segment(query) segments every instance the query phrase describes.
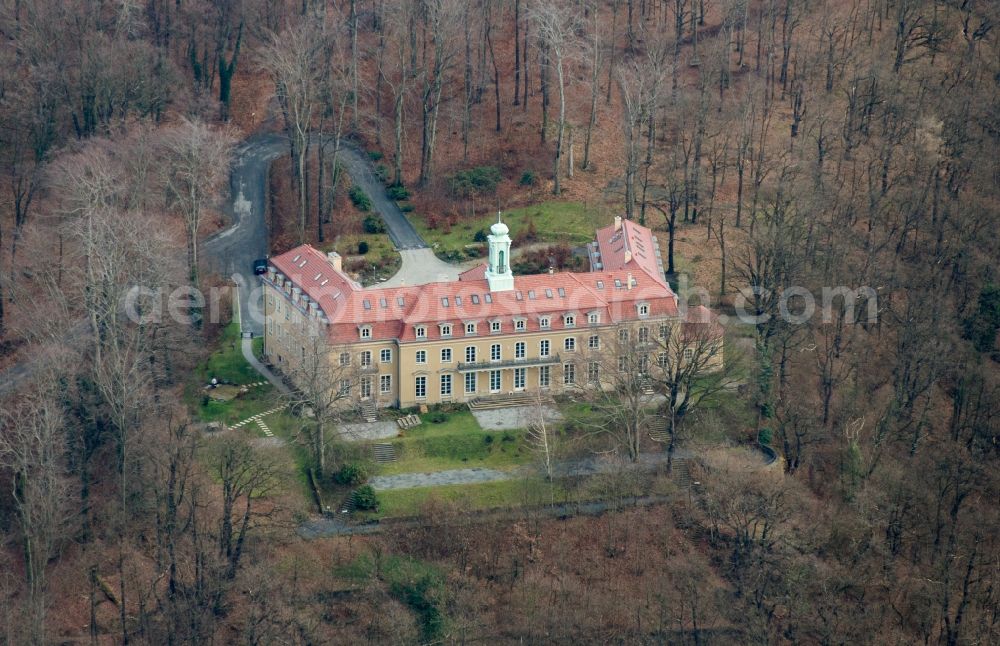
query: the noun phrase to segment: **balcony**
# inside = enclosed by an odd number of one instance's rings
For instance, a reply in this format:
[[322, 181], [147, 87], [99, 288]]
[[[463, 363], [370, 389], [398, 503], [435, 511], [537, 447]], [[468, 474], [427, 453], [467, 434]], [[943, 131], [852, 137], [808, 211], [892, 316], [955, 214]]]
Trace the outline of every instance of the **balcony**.
[[362, 374], [371, 374], [379, 372], [378, 364], [374, 363], [370, 363], [366, 364], [361, 364], [358, 371]]
[[536, 357], [520, 359], [512, 359], [496, 361], [466, 362], [460, 362], [457, 369], [461, 372], [468, 372], [503, 369], [552, 365], [557, 365], [561, 363], [560, 355], [555, 354], [544, 357]]

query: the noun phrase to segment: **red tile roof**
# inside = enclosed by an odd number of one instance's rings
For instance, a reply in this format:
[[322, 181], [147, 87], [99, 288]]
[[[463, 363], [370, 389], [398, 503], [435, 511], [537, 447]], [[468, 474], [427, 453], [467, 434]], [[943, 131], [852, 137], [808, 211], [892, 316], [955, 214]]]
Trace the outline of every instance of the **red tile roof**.
[[[597, 312], [603, 324], [638, 318], [638, 306], [646, 304], [652, 317], [678, 315], [677, 298], [662, 276], [653, 248], [652, 234], [644, 227], [625, 221], [622, 225], [622, 236], [615, 237], [614, 225], [598, 231], [598, 240], [605, 266], [601, 271], [527, 275], [514, 277], [514, 291], [492, 292], [483, 276], [485, 264], [462, 273], [459, 280], [393, 288], [363, 288], [334, 267], [330, 258], [307, 244], [270, 259], [273, 269], [266, 278], [276, 284], [280, 275], [292, 282], [284, 286], [287, 294], [295, 286], [316, 303], [328, 322], [331, 340], [338, 342], [358, 341], [360, 326], [371, 326], [371, 340], [397, 339], [402, 342], [416, 340], [416, 326], [425, 326], [427, 339], [441, 338], [439, 325], [449, 323], [453, 326], [452, 338], [465, 338], [465, 323], [477, 322], [477, 336], [490, 336], [490, 320], [501, 319], [503, 333], [515, 332], [514, 321], [523, 318], [526, 331], [570, 329], [564, 325], [564, 315], [576, 314], [575, 329], [586, 329], [588, 313]], [[542, 317], [550, 318], [550, 328], [541, 328]], [[632, 249], [632, 258], [626, 261], [625, 248]]]
[[606, 271], [617, 271], [622, 270], [643, 271], [664, 285], [667, 285], [659, 256], [659, 248], [651, 230], [628, 220], [621, 220], [619, 229], [617, 223], [597, 230], [596, 236], [602, 269]]

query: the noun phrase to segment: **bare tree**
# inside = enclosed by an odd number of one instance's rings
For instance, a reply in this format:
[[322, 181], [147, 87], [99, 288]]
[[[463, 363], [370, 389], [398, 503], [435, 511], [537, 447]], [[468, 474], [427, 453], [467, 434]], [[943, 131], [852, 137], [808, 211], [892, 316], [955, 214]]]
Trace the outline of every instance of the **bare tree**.
[[329, 36], [322, 25], [312, 21], [306, 21], [273, 35], [258, 54], [261, 65], [268, 71], [275, 83], [277, 96], [284, 116], [286, 130], [290, 139], [292, 156], [296, 163], [296, 177], [298, 185], [299, 208], [298, 241], [304, 243], [307, 218], [307, 169], [308, 149], [314, 120], [318, 115], [321, 103], [323, 81]]
[[13, 502], [23, 548], [25, 576], [27, 580], [27, 632], [31, 644], [49, 643], [46, 637], [48, 599], [47, 595], [48, 583], [47, 573], [50, 560], [57, 556], [61, 543], [68, 539], [69, 523], [73, 515], [72, 491], [65, 464], [65, 438], [62, 427], [63, 423], [58, 405], [45, 395], [36, 394], [0, 412], [0, 472], [9, 479], [9, 495]]
[[256, 513], [255, 502], [269, 494], [276, 485], [277, 468], [275, 462], [264, 453], [251, 445], [246, 438], [240, 435], [235, 435], [223, 439], [214, 450], [214, 471], [222, 486], [222, 510], [219, 533], [219, 551], [228, 563], [228, 579], [235, 577]]
[[377, 377], [377, 372], [367, 374], [378, 359], [371, 356], [371, 352], [356, 354], [349, 347], [330, 345], [321, 324], [317, 323], [313, 334], [303, 341], [300, 356], [290, 360], [291, 367], [288, 371], [288, 376], [294, 387], [289, 397], [290, 404], [312, 418], [312, 422], [304, 425], [303, 430], [308, 436], [308, 444], [318, 477], [322, 477], [326, 474], [327, 446], [331, 429], [348, 410], [354, 397], [373, 398], [378, 385], [372, 381]]
[[205, 205], [227, 178], [231, 153], [235, 138], [230, 131], [223, 129], [212, 129], [201, 121], [183, 119], [180, 125], [164, 133], [162, 143], [164, 150], [162, 169], [168, 204], [181, 214], [186, 227], [190, 284], [196, 288], [199, 284], [199, 272], [198, 237]]
[[553, 162], [554, 176], [553, 194], [559, 195], [561, 191], [560, 185], [561, 169], [566, 123], [566, 66], [572, 57], [576, 55], [577, 46], [578, 14], [574, 7], [557, 2], [546, 2], [532, 7], [531, 14], [537, 28], [536, 37], [546, 53], [547, 65], [555, 70], [560, 100], [555, 154]]
[[732, 383], [732, 356], [727, 361], [723, 355], [724, 332], [707, 308], [699, 306], [691, 309], [683, 323], [659, 323], [653, 346], [655, 361], [649, 371], [655, 390], [663, 395], [660, 413], [666, 421], [668, 460], [668, 470], [672, 468], [672, 460], [677, 445], [679, 426], [682, 419], [700, 407], [706, 400], [720, 392]]

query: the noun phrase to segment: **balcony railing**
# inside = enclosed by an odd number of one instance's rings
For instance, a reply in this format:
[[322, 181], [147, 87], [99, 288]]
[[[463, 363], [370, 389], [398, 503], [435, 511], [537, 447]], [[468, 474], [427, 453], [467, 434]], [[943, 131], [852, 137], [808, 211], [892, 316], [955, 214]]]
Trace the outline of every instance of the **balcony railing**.
[[557, 365], [561, 363], [560, 357], [557, 353], [546, 357], [537, 357], [518, 359], [512, 359], [496, 361], [466, 362], [459, 362], [458, 367], [459, 372], [465, 372], [500, 369], [510, 368], [531, 367], [549, 365]]

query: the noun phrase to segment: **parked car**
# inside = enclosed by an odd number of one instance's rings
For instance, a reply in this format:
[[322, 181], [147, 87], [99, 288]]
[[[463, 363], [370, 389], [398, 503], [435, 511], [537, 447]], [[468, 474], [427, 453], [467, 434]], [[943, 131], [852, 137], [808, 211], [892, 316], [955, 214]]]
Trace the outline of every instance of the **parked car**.
[[258, 259], [253, 262], [253, 269], [255, 274], [259, 275], [263, 274], [267, 272], [267, 259]]

